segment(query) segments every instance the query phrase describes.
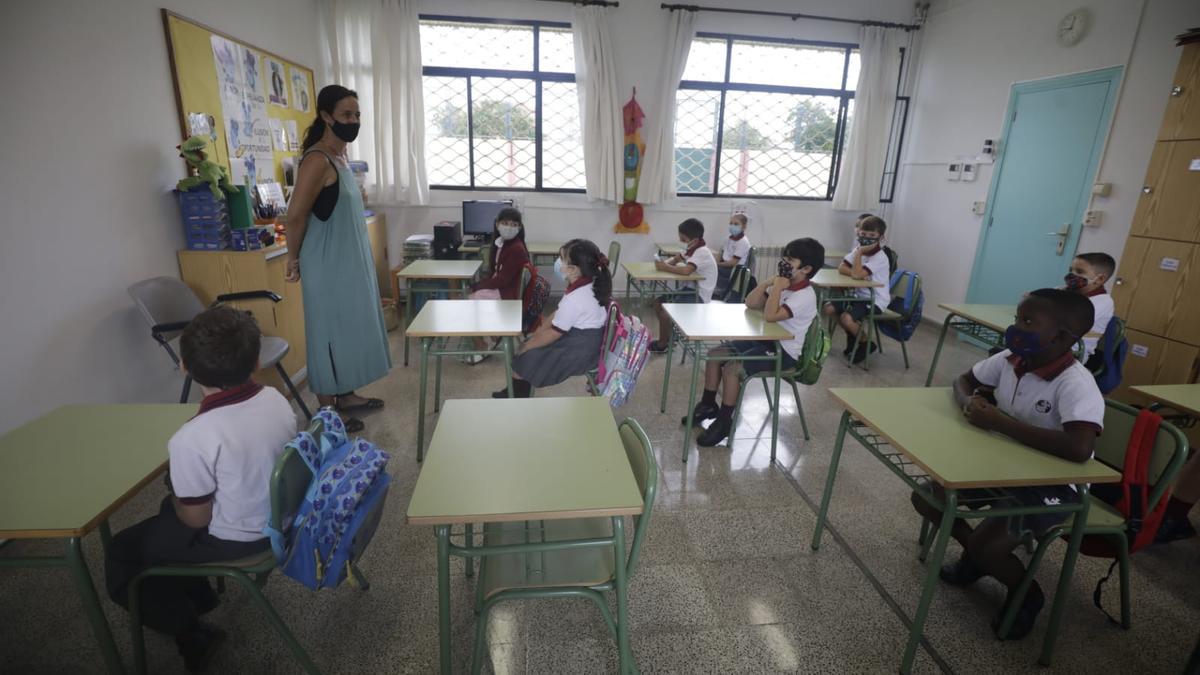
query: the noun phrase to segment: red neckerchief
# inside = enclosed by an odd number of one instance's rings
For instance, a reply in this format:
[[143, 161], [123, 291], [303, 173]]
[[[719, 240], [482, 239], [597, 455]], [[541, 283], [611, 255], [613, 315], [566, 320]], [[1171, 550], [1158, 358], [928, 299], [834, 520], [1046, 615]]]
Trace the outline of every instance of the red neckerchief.
[[206, 396], [201, 401], [199, 411], [195, 414], [198, 416], [217, 408], [237, 404], [248, 400], [256, 395], [263, 389], [263, 385], [256, 383], [252, 379], [244, 383]]
[[1106, 288], [1102, 286], [1098, 288], [1085, 294], [1087, 298], [1088, 297], [1092, 297], [1105, 294], [1107, 293]]
[[702, 238], [696, 240], [689, 244], [685, 252], [685, 257], [689, 257], [694, 254], [697, 250], [705, 245], [705, 240]]
[[811, 283], [811, 279], [804, 279], [804, 280], [791, 284], [786, 290], [793, 291], [798, 291], [803, 289], [809, 287]]
[[1027, 370], [1026, 361], [1023, 357], [1011, 353], [1007, 358], [1008, 362], [1013, 366], [1018, 380], [1029, 372], [1046, 381], [1051, 381], [1071, 366], [1076, 360], [1072, 351], [1067, 351], [1053, 361], [1033, 370]]
[[593, 278], [581, 276], [567, 286], [565, 293], [569, 293], [581, 287], [593, 282]]
[[744, 231], [735, 236], [731, 235], [728, 239], [735, 241], [741, 240], [745, 236], [745, 232]]

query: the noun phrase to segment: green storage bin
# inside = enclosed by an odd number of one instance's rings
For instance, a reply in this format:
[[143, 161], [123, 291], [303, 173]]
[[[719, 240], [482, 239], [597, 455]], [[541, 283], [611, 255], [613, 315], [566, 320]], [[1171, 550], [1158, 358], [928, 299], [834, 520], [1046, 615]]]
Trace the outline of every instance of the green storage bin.
[[237, 193], [226, 191], [226, 193], [230, 225], [231, 229], [238, 230], [247, 229], [253, 225], [253, 216], [250, 198], [250, 188], [242, 186]]

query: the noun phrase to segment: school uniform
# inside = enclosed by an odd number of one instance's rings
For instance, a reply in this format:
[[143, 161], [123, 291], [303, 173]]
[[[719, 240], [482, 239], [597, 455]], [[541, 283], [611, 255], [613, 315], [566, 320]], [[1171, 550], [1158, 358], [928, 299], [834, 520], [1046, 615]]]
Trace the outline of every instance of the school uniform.
[[[162, 501], [158, 514], [114, 536], [106, 557], [106, 588], [114, 601], [127, 607], [127, 584], [148, 567], [173, 563], [200, 563], [233, 560], [266, 551], [270, 544], [262, 532], [270, 515], [270, 477], [279, 456], [296, 432], [296, 419], [289, 402], [276, 390], [252, 382], [204, 397], [198, 414], [182, 426], [168, 442], [169, 464], [168, 482], [175, 496], [186, 505], [212, 503], [212, 520], [205, 529], [192, 529], [177, 518], [170, 494]], [[198, 615], [215, 608], [218, 600], [205, 578], [151, 577], [138, 586], [144, 625], [165, 634], [178, 635], [193, 628]]]
[[[881, 285], [876, 287], [852, 289], [852, 295], [861, 298], [873, 298], [873, 303], [857, 302], [834, 302], [835, 307], [839, 312], [848, 312], [855, 321], [861, 322], [869, 312], [880, 313], [887, 309], [890, 302], [890, 262], [881, 245], [877, 251], [862, 258], [863, 267], [870, 272], [870, 280]], [[856, 246], [842, 261], [853, 267], [855, 254], [861, 246]]]
[[[1094, 323], [1089, 332], [1098, 334], [1102, 336], [1114, 314], [1114, 303], [1111, 297], [1103, 286], [1088, 293], [1088, 299], [1092, 302], [1094, 310]], [[1083, 337], [1088, 358], [1093, 355], [1101, 338], [1097, 337]]]
[[[780, 342], [740, 340], [731, 342], [730, 346], [741, 356], [774, 356], [777, 343], [782, 349], [781, 368], [785, 371], [795, 368], [801, 357], [804, 343], [809, 329], [818, 313], [815, 289], [811, 285], [809, 279], [794, 283], [782, 291], [780, 297], [780, 307], [788, 314], [788, 318], [777, 323], [793, 336]], [[770, 361], [742, 361], [743, 370], [749, 375], [761, 372], [774, 370], [774, 363]]]
[[[1068, 351], [1055, 361], [1035, 370], [1025, 370], [1024, 359], [1004, 350], [974, 365], [971, 372], [981, 384], [993, 387], [997, 407], [1003, 412], [1029, 425], [1047, 429], [1087, 428], [1098, 435], [1102, 431], [1105, 411], [1104, 400], [1091, 373]], [[1003, 493], [1025, 506], [1077, 503], [1080, 497], [1073, 485], [1006, 488]], [[1043, 514], [1023, 517], [1023, 527], [1040, 533], [1065, 519], [1063, 514]], [[962, 490], [963, 501], [987, 498], [992, 492], [977, 490]], [[1018, 518], [1011, 525], [1016, 527]]]
[[561, 334], [559, 339], [548, 345], [532, 349], [517, 356], [512, 363], [514, 372], [535, 387], [550, 386], [564, 381], [570, 377], [584, 374], [598, 365], [603, 332], [607, 322], [608, 310], [597, 301], [594, 294], [592, 278], [582, 277], [569, 285], [553, 316], [551, 328]]
[[483, 291], [497, 291], [499, 299], [512, 300], [520, 300], [520, 290], [521, 272], [530, 259], [525, 243], [518, 238], [506, 241], [498, 237], [493, 246], [492, 258], [494, 262], [491, 274], [473, 286], [472, 299], [491, 299], [497, 296], [493, 293], [479, 293]]
[[704, 243], [703, 238], [693, 243], [691, 247], [684, 253], [684, 262], [695, 266], [696, 274], [703, 276], [703, 280], [696, 282], [697, 294], [700, 303], [707, 303], [711, 301], [718, 277], [718, 267], [716, 259], [712, 252]]
[[[748, 262], [751, 244], [743, 232], [735, 237], [731, 236], [726, 239], [723, 245], [721, 255], [721, 262], [729, 262], [736, 258], [739, 264], [745, 266]], [[713, 297], [724, 298], [729, 289], [729, 283], [733, 268], [718, 266], [718, 281], [714, 291]]]

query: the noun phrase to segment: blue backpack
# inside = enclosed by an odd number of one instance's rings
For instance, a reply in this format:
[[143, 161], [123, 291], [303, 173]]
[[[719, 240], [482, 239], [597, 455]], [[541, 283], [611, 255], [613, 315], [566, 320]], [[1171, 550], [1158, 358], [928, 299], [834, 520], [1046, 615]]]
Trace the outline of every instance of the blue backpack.
[[1124, 335], [1124, 323], [1118, 318], [1113, 316], [1107, 324], [1104, 335], [1097, 349], [1102, 358], [1102, 363], [1099, 369], [1093, 373], [1098, 387], [1102, 394], [1106, 395], [1117, 388], [1120, 384], [1128, 349], [1128, 343]]
[[908, 340], [913, 334], [920, 323], [922, 317], [924, 297], [919, 274], [898, 268], [892, 275], [889, 282], [889, 287], [895, 289], [897, 285], [907, 274], [908, 278], [903, 295], [894, 296], [889, 304], [888, 309], [900, 315], [902, 319], [898, 322], [891, 321], [879, 322], [878, 328], [880, 332], [892, 338], [903, 342]]
[[361, 437], [350, 442], [340, 417], [330, 409], [322, 409], [312, 418], [324, 424], [319, 440], [304, 430], [285, 447], [298, 453], [313, 474], [307, 493], [287, 532], [264, 528], [282, 572], [313, 590], [336, 586], [350, 574], [352, 565], [365, 550], [379, 522], [391, 479], [385, 470], [389, 455]]

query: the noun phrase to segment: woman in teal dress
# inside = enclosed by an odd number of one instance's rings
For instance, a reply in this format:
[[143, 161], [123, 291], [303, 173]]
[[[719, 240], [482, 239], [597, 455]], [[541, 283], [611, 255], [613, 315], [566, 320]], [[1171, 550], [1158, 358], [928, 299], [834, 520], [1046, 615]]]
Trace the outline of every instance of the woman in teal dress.
[[[334, 84], [321, 89], [317, 101], [317, 117], [306, 132], [294, 190], [288, 212], [287, 281], [297, 282], [303, 277], [303, 296], [307, 344], [307, 376], [310, 390], [316, 393], [320, 406], [335, 406], [341, 413], [382, 408], [383, 400], [358, 396], [353, 391], [385, 376], [392, 365], [367, 231], [362, 196], [345, 159], [346, 145], [357, 137], [361, 118], [356, 92]], [[363, 423], [353, 418], [346, 423], [350, 431], [361, 430]]]

